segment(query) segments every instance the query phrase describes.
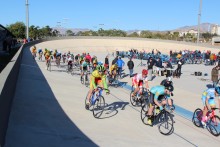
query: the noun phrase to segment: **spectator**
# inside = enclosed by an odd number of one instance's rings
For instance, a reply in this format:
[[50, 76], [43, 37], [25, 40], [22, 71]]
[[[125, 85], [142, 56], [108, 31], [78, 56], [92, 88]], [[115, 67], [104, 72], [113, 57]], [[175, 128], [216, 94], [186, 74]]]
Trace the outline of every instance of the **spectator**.
[[159, 58], [158, 58], [155, 65], [156, 67], [156, 75], [159, 76], [159, 72], [161, 71], [162, 65], [162, 60]]
[[211, 79], [213, 83], [213, 87], [216, 87], [218, 83], [218, 72], [220, 68], [219, 66], [217, 66], [213, 68], [211, 72]]
[[132, 58], [130, 58], [130, 59], [127, 63], [128, 68], [130, 72], [130, 76], [131, 78], [133, 74], [134, 62], [132, 60]]
[[172, 55], [172, 50], [170, 50], [170, 58]]
[[118, 57], [117, 55], [113, 61], [112, 60], [112, 65], [116, 63], [118, 59]]
[[119, 77], [121, 78], [122, 67], [123, 67], [125, 63], [124, 62], [121, 58], [120, 55], [117, 61], [118, 69], [118, 70]]
[[108, 58], [110, 57], [106, 56], [104, 65], [106, 69], [109, 69], [109, 59]]
[[147, 63], [148, 67], [148, 80], [151, 81], [152, 81], [152, 75], [154, 62], [152, 57], [150, 57]]
[[181, 61], [183, 60], [179, 60], [177, 66], [176, 73], [176, 77], [179, 78], [180, 78], [181, 74], [181, 70], [183, 62]]

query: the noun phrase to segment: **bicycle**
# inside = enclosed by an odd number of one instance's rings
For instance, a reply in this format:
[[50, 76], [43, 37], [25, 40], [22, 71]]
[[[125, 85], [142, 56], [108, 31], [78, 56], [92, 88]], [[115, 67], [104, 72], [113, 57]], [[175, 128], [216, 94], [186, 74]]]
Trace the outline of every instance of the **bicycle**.
[[115, 75], [115, 78], [112, 78], [108, 72], [108, 81], [109, 85], [114, 85], [115, 88], [117, 88], [119, 83], [118, 78], [118, 74]]
[[[142, 107], [141, 112], [141, 119], [144, 124], [147, 125], [153, 126], [154, 125], [158, 125], [158, 129], [161, 134], [165, 135], [169, 135], [173, 132], [174, 128], [173, 123], [174, 125], [173, 116], [171, 113], [174, 111], [168, 108], [168, 101], [166, 97], [165, 98], [167, 102], [166, 105], [165, 105], [163, 110], [160, 111], [159, 109], [160, 108], [155, 106], [154, 110], [153, 111], [153, 115], [151, 116], [152, 121], [152, 125], [148, 124], [148, 118], [149, 120], [150, 116], [147, 115], [149, 109], [151, 105], [151, 103], [149, 103], [149, 100], [145, 101], [145, 103]], [[174, 110], [175, 108], [173, 104]]]
[[134, 87], [132, 85], [132, 89], [130, 95], [130, 101], [133, 107], [134, 105], [135, 107], [138, 106], [143, 106], [143, 105], [146, 100], [150, 95], [150, 94], [147, 90], [146, 88], [142, 88], [142, 94], [140, 94], [140, 92], [141, 88], [133, 98], [132, 95], [134, 91]]
[[[211, 134], [215, 136], [219, 136], [220, 134], [220, 120], [219, 116], [216, 115], [215, 110], [220, 109], [218, 108], [212, 108], [212, 109], [208, 111], [206, 115], [207, 117], [206, 125], [205, 125], [207, 129]], [[192, 121], [195, 126], [199, 127], [203, 126], [201, 122], [202, 120], [203, 115], [203, 111], [199, 108], [197, 108], [194, 112], [193, 116]]]
[[73, 69], [73, 65], [71, 61], [69, 61], [67, 67], [67, 73], [72, 73]]
[[51, 59], [48, 59], [47, 64], [47, 71], [48, 69], [51, 73]]
[[39, 61], [42, 61], [42, 58], [43, 52], [40, 52], [39, 55]]
[[60, 56], [56, 57], [56, 62], [58, 69], [60, 66]]
[[86, 87], [90, 86], [89, 85], [89, 81], [88, 77], [89, 71], [87, 71], [83, 73], [85, 74], [80, 78], [82, 79], [80, 79], [82, 84], [85, 84]]
[[[104, 110], [105, 104], [105, 100], [103, 96], [102, 95], [103, 90], [107, 90], [105, 89], [100, 87], [97, 87], [98, 91], [93, 90], [92, 95], [91, 95], [89, 103], [90, 103], [89, 108], [87, 105], [87, 97], [86, 95], [85, 104], [85, 108], [88, 110], [92, 110], [90, 109], [92, 106], [93, 116], [96, 118], [100, 118], [100, 117], [102, 114]], [[109, 90], [107, 88], [108, 92]]]

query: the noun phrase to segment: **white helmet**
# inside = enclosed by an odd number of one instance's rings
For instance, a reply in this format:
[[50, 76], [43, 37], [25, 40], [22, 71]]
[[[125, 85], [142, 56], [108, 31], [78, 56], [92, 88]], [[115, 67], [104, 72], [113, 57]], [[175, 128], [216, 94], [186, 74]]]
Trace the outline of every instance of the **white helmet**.
[[172, 78], [171, 77], [167, 77], [167, 81], [172, 81]]

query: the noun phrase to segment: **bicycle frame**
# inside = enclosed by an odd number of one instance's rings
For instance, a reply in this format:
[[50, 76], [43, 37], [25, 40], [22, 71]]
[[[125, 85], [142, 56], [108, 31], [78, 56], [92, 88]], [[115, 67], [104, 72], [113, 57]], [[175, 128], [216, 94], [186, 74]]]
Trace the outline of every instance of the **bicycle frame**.
[[102, 93], [103, 89], [99, 87], [98, 88], [98, 92], [95, 92], [95, 90], [92, 96], [91, 103], [93, 105], [94, 105], [97, 99], [101, 96], [102, 96]]

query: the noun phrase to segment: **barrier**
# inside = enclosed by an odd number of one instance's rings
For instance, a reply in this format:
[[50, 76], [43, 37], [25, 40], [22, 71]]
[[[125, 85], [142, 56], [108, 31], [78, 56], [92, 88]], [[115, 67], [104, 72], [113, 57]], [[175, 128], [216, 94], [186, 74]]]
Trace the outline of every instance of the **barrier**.
[[15, 55], [0, 74], [0, 146], [4, 146], [6, 132], [7, 130], [10, 113], [11, 107], [13, 101], [15, 90], [16, 90], [17, 80], [19, 74], [20, 64], [21, 62], [23, 49], [27, 47], [40, 42], [44, 40], [39, 40], [37, 41], [31, 42], [21, 46], [20, 48]]

